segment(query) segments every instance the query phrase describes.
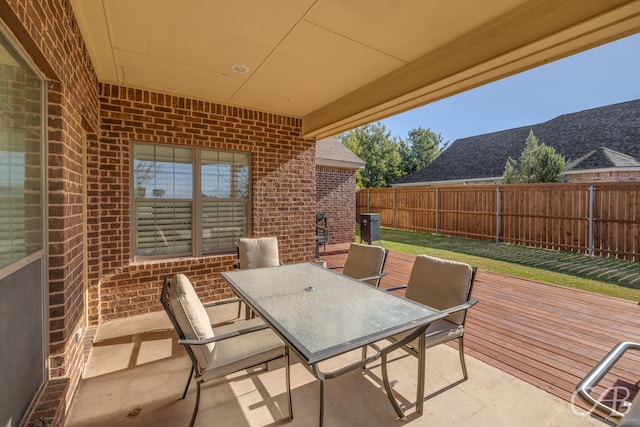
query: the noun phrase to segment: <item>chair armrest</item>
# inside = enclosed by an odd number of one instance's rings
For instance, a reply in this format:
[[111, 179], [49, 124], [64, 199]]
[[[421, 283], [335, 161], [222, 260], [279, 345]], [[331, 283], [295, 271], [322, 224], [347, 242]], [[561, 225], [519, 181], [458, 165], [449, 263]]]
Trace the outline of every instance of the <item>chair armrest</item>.
[[368, 277], [356, 279], [357, 280], [361, 282], [364, 282], [370, 280], [380, 279], [386, 275], [388, 273], [386, 272], [379, 273], [380, 274]]
[[243, 301], [239, 298], [231, 298], [229, 299], [219, 300], [206, 303], [203, 304], [204, 307], [210, 307], [227, 304], [232, 303], [241, 302]]
[[406, 283], [405, 285], [401, 285], [393, 287], [387, 288], [384, 289], [384, 291], [390, 292], [398, 290], [404, 289], [408, 288], [407, 287]]
[[184, 339], [179, 339], [177, 344], [186, 345], [203, 345], [231, 338], [245, 334], [250, 333], [269, 328], [269, 326], [265, 324], [248, 328], [237, 331], [232, 332], [225, 334], [219, 335], [206, 339], [202, 340]]
[[475, 298], [470, 298], [466, 303], [456, 306], [442, 310], [444, 312], [448, 314], [452, 314], [456, 312], [466, 310], [470, 308], [480, 301], [479, 300]]

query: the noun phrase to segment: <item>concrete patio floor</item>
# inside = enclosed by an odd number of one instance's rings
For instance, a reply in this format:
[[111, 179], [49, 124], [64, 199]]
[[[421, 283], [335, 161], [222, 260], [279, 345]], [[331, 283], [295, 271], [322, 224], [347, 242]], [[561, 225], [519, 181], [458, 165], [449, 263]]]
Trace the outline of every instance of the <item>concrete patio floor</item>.
[[[470, 380], [463, 381], [456, 350], [445, 345], [427, 350], [427, 376], [425, 414], [418, 417], [415, 413], [416, 359], [401, 351], [395, 352], [389, 375], [398, 399], [407, 416], [407, 421], [398, 420], [386, 396], [382, 383], [379, 363], [371, 364], [366, 371], [354, 371], [326, 383], [325, 426], [514, 426], [604, 426], [609, 424], [578, 409], [573, 412], [571, 404], [467, 355]], [[188, 426], [195, 400], [195, 384], [191, 385], [185, 401], [180, 398], [189, 372], [190, 363], [185, 351], [176, 343], [176, 336], [164, 311], [104, 323], [98, 328], [87, 366], [67, 419], [66, 426]], [[204, 385], [196, 426], [313, 426], [318, 424], [319, 383], [294, 356], [291, 365], [294, 420], [289, 422], [287, 418], [284, 366], [282, 362], [273, 363], [267, 371], [258, 367], [252, 375], [244, 371]], [[212, 319], [233, 318], [236, 309], [230, 305], [225, 311], [211, 312]], [[323, 364], [325, 368], [342, 363], [360, 354], [356, 351]]]

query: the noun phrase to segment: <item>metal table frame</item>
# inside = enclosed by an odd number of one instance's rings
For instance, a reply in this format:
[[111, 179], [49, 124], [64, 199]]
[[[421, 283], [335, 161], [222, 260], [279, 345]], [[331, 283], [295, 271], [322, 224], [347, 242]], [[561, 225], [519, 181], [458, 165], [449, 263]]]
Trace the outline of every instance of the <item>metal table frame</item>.
[[[334, 378], [358, 368], [365, 368], [367, 364], [382, 357], [382, 375], [387, 396], [399, 418], [405, 419], [405, 415], [393, 395], [389, 381], [387, 369], [387, 358], [389, 353], [419, 338], [418, 376], [416, 406], [416, 413], [423, 414], [425, 364], [425, 329], [434, 321], [447, 316], [443, 312], [395, 295], [310, 263], [303, 263], [251, 270], [239, 270], [220, 273], [223, 278], [240, 298], [274, 330], [301, 359], [309, 370], [320, 382], [320, 408], [319, 425], [323, 426], [324, 398], [324, 381]], [[310, 349], [309, 339], [328, 336], [324, 332], [327, 326], [344, 326], [328, 315], [326, 323], [319, 325], [306, 323], [314, 311], [349, 309], [355, 307], [374, 321], [382, 317], [390, 323], [379, 329], [374, 325], [365, 325], [367, 331], [361, 335], [355, 335], [342, 341]], [[359, 348], [363, 349], [361, 359], [331, 372], [323, 372], [317, 364], [323, 361]], [[397, 334], [409, 332], [403, 339], [381, 348], [375, 343]], [[348, 301], [344, 296], [351, 291], [366, 298], [367, 307], [362, 307], [363, 301]], [[388, 308], [390, 304], [393, 313], [379, 312], [377, 306]], [[366, 347], [375, 348], [375, 354], [366, 356]], [[291, 318], [296, 314], [301, 316], [294, 325]], [[300, 303], [298, 312], [292, 310]], [[340, 293], [332, 297], [330, 292]], [[291, 298], [296, 304], [288, 304]], [[349, 317], [350, 313], [346, 312], [344, 316]]]

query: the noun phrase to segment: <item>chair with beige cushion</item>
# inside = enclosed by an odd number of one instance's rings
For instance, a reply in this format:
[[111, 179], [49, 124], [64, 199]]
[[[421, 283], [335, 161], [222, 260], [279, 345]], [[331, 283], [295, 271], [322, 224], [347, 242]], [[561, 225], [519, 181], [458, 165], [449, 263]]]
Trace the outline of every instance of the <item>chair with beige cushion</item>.
[[248, 269], [278, 266], [282, 264], [279, 257], [278, 242], [276, 237], [264, 237], [260, 238], [243, 238], [239, 239], [237, 248], [238, 254], [238, 260], [234, 267], [241, 269]]
[[357, 280], [367, 283], [373, 286], [379, 287], [380, 281], [386, 274], [383, 270], [388, 252], [383, 247], [370, 245], [366, 245], [355, 243], [351, 243], [349, 249], [347, 257], [344, 266], [334, 267], [330, 269], [337, 269], [342, 268], [342, 273]]
[[289, 352], [286, 345], [261, 319], [257, 318], [233, 323], [213, 328], [206, 307], [227, 301], [216, 302], [203, 305], [199, 299], [191, 283], [185, 275], [179, 274], [170, 279], [164, 279], [160, 300], [179, 337], [178, 343], [184, 346], [192, 362], [192, 369], [182, 397], [184, 400], [192, 378], [196, 381], [197, 389], [196, 402], [190, 423], [193, 427], [198, 411], [201, 389], [201, 383], [269, 362], [284, 357], [286, 376], [287, 402], [289, 409], [289, 419], [293, 418], [290, 388]]
[[[406, 288], [405, 297], [448, 313], [448, 316], [431, 324], [426, 331], [426, 349], [458, 338], [459, 355], [464, 379], [469, 379], [464, 358], [464, 327], [467, 310], [477, 303], [477, 299], [470, 297], [476, 273], [476, 269], [464, 263], [445, 260], [424, 255], [418, 255], [413, 265], [408, 284], [387, 289], [387, 291], [391, 291]], [[418, 355], [418, 339], [404, 347], [410, 354]], [[398, 340], [405, 335], [400, 335], [392, 338]], [[386, 370], [386, 362], [382, 366]]]
[[[236, 269], [250, 269], [279, 266], [284, 264], [279, 257], [278, 242], [276, 237], [262, 237], [260, 238], [240, 238], [237, 247], [237, 255], [238, 259], [233, 266]], [[253, 315], [248, 307], [246, 307], [246, 319]], [[242, 304], [238, 305], [238, 317], [240, 317]]]

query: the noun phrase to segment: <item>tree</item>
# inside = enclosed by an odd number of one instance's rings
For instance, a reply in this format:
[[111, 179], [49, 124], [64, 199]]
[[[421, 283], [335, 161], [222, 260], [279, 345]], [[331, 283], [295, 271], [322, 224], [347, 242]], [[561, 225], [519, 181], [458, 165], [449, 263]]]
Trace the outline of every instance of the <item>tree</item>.
[[558, 154], [554, 148], [539, 142], [538, 138], [534, 136], [533, 131], [530, 131], [526, 141], [526, 145], [517, 162], [509, 156], [505, 167], [503, 177], [503, 183], [530, 183], [559, 182], [564, 175], [565, 159], [562, 155]]
[[411, 174], [424, 168], [439, 156], [443, 150], [447, 147], [448, 143], [444, 143], [441, 135], [434, 132], [429, 129], [424, 129], [419, 127], [411, 130], [408, 135], [407, 141], [400, 141], [401, 168], [404, 175]]
[[372, 188], [387, 187], [393, 182], [402, 176], [400, 165], [401, 161], [398, 142], [386, 129], [383, 123], [379, 122], [360, 127], [338, 135], [336, 138], [365, 162], [365, 168], [356, 172], [357, 188]]

